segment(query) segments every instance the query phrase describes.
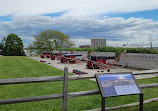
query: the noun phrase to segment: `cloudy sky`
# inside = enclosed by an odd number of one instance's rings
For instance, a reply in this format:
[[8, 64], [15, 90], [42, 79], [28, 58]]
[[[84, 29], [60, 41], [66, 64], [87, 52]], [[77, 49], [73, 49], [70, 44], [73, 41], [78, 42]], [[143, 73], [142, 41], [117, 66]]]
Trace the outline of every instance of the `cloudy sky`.
[[41, 30], [42, 31], [50, 29], [54, 30], [58, 30], [70, 36], [72, 41], [76, 42], [76, 46], [83, 45], [90, 45], [90, 38], [107, 38], [107, 46], [119, 46], [123, 44], [134, 45], [140, 45], [149, 46], [149, 37], [153, 43], [153, 46], [158, 47], [158, 0], [0, 0], [0, 40], [5, 36], [11, 33], [14, 33], [21, 37], [26, 48], [33, 40], [33, 35], [39, 34]]

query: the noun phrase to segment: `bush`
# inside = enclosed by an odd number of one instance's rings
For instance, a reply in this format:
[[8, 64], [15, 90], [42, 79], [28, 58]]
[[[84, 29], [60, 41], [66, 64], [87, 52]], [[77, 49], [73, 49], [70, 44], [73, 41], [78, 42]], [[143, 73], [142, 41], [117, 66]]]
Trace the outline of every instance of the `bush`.
[[129, 53], [143, 53], [154, 54], [158, 54], [158, 51], [151, 49], [143, 48], [137, 49], [139, 48], [123, 48], [111, 47], [105, 46], [107, 47], [100, 47], [96, 49], [90, 48], [72, 48], [58, 49], [56, 50], [63, 50], [78, 51], [88, 51], [89, 54], [91, 51], [108, 52], [115, 52], [117, 58], [117, 56], [118, 56], [126, 50], [128, 54]]

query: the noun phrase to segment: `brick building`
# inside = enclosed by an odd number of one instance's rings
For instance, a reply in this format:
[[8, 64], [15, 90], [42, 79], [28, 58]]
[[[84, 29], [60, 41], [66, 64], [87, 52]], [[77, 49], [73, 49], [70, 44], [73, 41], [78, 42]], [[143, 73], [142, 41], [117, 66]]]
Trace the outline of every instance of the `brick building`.
[[89, 45], [83, 45], [79, 46], [79, 48], [91, 48], [91, 46]]
[[92, 38], [91, 41], [91, 47], [94, 48], [102, 47], [106, 46], [106, 39], [104, 38]]

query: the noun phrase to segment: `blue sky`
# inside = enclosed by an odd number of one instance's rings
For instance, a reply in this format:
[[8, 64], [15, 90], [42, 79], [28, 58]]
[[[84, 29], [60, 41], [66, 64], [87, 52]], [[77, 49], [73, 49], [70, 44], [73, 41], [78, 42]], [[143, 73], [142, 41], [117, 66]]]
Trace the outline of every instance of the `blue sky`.
[[135, 12], [125, 13], [119, 13], [107, 14], [110, 18], [113, 17], [122, 17], [126, 19], [128, 19], [132, 17], [137, 18], [148, 19], [152, 19], [153, 21], [157, 21], [158, 19], [158, 9], [155, 9], [153, 10], [139, 11]]
[[43, 14], [43, 16], [48, 16], [52, 18], [57, 17], [59, 17], [65, 14], [67, 12], [66, 11], [54, 13]]
[[94, 1], [88, 0], [28, 0], [0, 0], [0, 40], [5, 36], [11, 33], [14, 33], [21, 37], [26, 48], [33, 40], [33, 36], [38, 34], [42, 31], [50, 29], [54, 30], [58, 30], [70, 36], [72, 41], [76, 42], [76, 46], [83, 45], [90, 45], [90, 38], [107, 38], [107, 46], [120, 46], [124, 44], [139, 46], [140, 45], [146, 46], [150, 46], [149, 41], [150, 36], [153, 43], [153, 46], [158, 47], [158, 0], [151, 0], [153, 1], [145, 0], [92, 0]]
[[14, 19], [9, 15], [7, 16], [0, 16], [0, 21], [12, 21]]

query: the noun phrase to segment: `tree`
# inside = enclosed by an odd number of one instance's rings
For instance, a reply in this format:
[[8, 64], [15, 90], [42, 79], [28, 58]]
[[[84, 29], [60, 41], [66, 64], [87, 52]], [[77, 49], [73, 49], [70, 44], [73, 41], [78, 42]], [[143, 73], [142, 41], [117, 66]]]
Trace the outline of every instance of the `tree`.
[[28, 48], [29, 52], [29, 53], [34, 52], [35, 54], [39, 54], [44, 51], [50, 52], [54, 50], [52, 49], [61, 48], [66, 48], [74, 46], [74, 43], [70, 40], [70, 36], [67, 35], [59, 31], [53, 30], [47, 30], [45, 31], [41, 31], [39, 35], [35, 35], [33, 36], [35, 40], [35, 41], [32, 42], [32, 44], [30, 44]]
[[12, 33], [8, 35], [5, 43], [4, 50], [4, 55], [7, 56], [24, 56], [25, 54], [25, 53], [23, 49], [24, 46], [22, 41], [20, 37], [19, 38], [16, 34], [12, 34]]
[[3, 54], [3, 45], [4, 44], [0, 43], [0, 55]]
[[3, 49], [3, 45], [4, 44], [0, 43], [0, 49]]

